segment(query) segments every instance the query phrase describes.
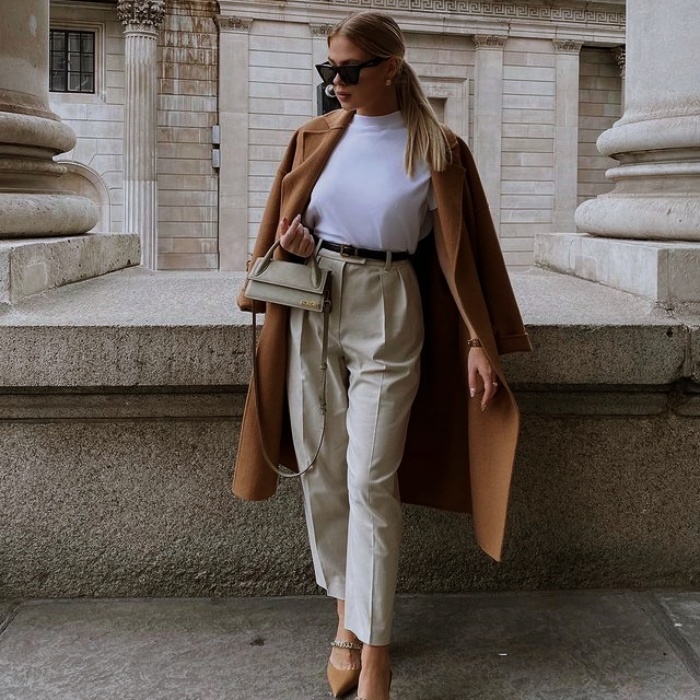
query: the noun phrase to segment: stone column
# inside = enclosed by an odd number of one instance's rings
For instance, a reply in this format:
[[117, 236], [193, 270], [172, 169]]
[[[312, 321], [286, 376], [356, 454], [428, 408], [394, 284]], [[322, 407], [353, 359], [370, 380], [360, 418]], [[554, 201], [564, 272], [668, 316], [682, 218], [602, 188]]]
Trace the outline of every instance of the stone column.
[[554, 165], [555, 172], [553, 226], [555, 231], [574, 231], [574, 215], [577, 203], [578, 176], [579, 78], [579, 59], [582, 43], [568, 40], [564, 41], [554, 40], [556, 63], [555, 132], [554, 145], [555, 160]]
[[98, 210], [90, 199], [60, 191], [55, 180], [66, 172], [66, 166], [53, 161], [53, 156], [71, 149], [75, 142], [74, 132], [49, 109], [48, 79], [49, 65], [48, 39], [49, 35], [49, 0], [0, 0], [0, 15], [2, 22], [0, 33], [0, 199], [0, 238], [67, 235], [85, 233], [98, 222]]
[[219, 236], [220, 270], [245, 271], [248, 255], [249, 201], [248, 167], [249, 159], [249, 116], [248, 112], [249, 52], [249, 32], [253, 20], [221, 15], [216, 18], [220, 30], [219, 101], [219, 121], [221, 129], [221, 164], [219, 174]]
[[616, 186], [612, 192], [581, 204], [576, 213], [576, 223], [583, 230], [593, 234], [620, 238], [700, 241], [700, 82], [697, 75], [697, 40], [700, 23], [700, 4], [695, 0], [677, 0], [672, 7], [656, 0], [637, 0], [627, 3], [626, 82], [626, 102], [624, 116], [598, 139], [598, 149], [621, 163], [607, 173]]
[[474, 142], [471, 146], [480, 174], [491, 210], [492, 216], [497, 232], [500, 228], [501, 190], [503, 85], [503, 53], [506, 37], [494, 35], [474, 35], [474, 41], [476, 49], [474, 99]]
[[117, 7], [118, 16], [125, 27], [125, 56], [124, 163], [124, 232], [136, 232], [141, 236], [142, 265], [153, 270], [157, 265], [157, 47], [158, 28], [163, 24], [165, 9], [165, 0], [119, 0]]
[[671, 8], [654, 0], [637, 0], [627, 3], [627, 33], [625, 51], [625, 108], [623, 117], [598, 138], [598, 150], [620, 162], [606, 173], [615, 184], [613, 191], [582, 203], [576, 211], [575, 222], [585, 233], [538, 234], [535, 243], [535, 258], [538, 265], [570, 274], [644, 297], [669, 309], [700, 309], [700, 83], [694, 70], [700, 7], [696, 0], [678, 0]]

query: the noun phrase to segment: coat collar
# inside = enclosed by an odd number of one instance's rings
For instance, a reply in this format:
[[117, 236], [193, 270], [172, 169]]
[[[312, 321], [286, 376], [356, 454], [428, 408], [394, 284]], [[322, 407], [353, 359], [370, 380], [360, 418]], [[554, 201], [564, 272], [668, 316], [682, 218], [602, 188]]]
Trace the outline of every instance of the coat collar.
[[293, 169], [282, 180], [281, 199], [282, 214], [290, 219], [305, 210], [311, 195], [311, 191], [334, 149], [354, 115], [354, 111], [339, 110], [312, 121], [299, 131]]

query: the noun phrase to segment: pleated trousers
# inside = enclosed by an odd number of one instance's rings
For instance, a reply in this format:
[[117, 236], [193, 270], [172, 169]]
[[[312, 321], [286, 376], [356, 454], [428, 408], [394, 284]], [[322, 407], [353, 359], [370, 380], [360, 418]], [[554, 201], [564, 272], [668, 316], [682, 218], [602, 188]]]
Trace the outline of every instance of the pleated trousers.
[[[320, 266], [331, 271], [332, 282], [327, 379], [327, 427], [316, 464], [302, 478], [305, 513], [317, 583], [331, 596], [345, 601], [345, 626], [365, 643], [381, 645], [390, 643], [402, 524], [397, 472], [403, 454], [410, 411], [418, 388], [423, 331], [420, 294], [413, 266], [407, 260], [395, 262], [346, 257], [322, 249], [319, 258]], [[323, 424], [320, 408], [323, 314], [293, 309], [290, 316], [288, 391], [293, 440], [299, 465], [304, 468], [316, 451]]]

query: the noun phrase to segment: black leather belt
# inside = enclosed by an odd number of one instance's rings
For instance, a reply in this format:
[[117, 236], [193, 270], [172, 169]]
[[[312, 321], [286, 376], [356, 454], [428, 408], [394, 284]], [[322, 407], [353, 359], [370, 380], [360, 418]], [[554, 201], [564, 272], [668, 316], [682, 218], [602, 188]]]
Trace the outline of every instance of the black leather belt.
[[[354, 257], [374, 259], [386, 261], [387, 257], [387, 251], [361, 248], [347, 244], [339, 244], [324, 240], [321, 244], [321, 248], [340, 253], [341, 256], [348, 257]], [[410, 255], [406, 250], [401, 252], [391, 252], [391, 257], [392, 261], [397, 261], [409, 259]]]

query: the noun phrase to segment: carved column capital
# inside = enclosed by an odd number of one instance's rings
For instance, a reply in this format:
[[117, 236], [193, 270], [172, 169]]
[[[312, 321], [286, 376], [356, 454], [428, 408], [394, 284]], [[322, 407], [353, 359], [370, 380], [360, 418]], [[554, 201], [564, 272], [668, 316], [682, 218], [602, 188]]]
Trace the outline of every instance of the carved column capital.
[[562, 40], [554, 39], [553, 43], [555, 51], [560, 52], [577, 54], [581, 52], [582, 42], [578, 41], [570, 40]]
[[626, 48], [625, 44], [620, 46], [614, 47], [610, 50], [620, 70], [620, 74], [623, 76], [625, 75], [626, 67]]
[[507, 39], [507, 36], [493, 35], [482, 35], [478, 34], [473, 36], [474, 43], [476, 48], [503, 48]]
[[310, 23], [309, 26], [310, 32], [312, 37], [327, 37], [334, 25], [332, 24], [324, 24]]
[[239, 32], [244, 33], [249, 31], [252, 25], [253, 19], [243, 18], [235, 16], [229, 16], [217, 15], [215, 17], [215, 21], [220, 31]]
[[117, 5], [117, 10], [118, 18], [126, 28], [140, 29], [146, 27], [154, 29], [159, 29], [163, 24], [165, 12], [165, 0], [118, 0]]

